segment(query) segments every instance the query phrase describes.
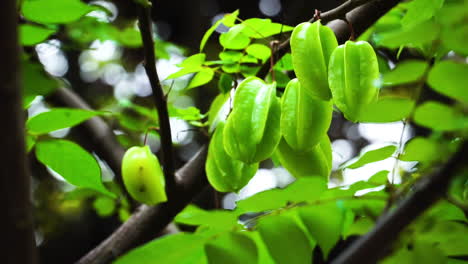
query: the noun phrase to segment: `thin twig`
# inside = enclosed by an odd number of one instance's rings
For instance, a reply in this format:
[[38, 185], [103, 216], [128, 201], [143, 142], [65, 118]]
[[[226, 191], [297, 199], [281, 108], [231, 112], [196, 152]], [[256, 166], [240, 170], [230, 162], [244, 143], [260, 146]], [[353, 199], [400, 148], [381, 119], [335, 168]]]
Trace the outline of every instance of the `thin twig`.
[[144, 66], [151, 85], [153, 97], [158, 114], [159, 120], [161, 141], [162, 159], [162, 164], [166, 182], [166, 190], [169, 200], [176, 198], [174, 170], [175, 171], [173, 148], [172, 141], [170, 124], [166, 98], [160, 83], [156, 68], [156, 62], [151, 20], [150, 7], [146, 7], [142, 5], [138, 5], [138, 16], [139, 26], [142, 38], [145, 57], [145, 61]]

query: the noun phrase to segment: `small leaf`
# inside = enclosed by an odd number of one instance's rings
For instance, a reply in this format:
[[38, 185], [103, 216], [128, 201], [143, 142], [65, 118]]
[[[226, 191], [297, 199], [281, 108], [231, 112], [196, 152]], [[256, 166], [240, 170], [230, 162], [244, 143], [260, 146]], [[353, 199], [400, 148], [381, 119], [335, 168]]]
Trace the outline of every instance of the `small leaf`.
[[209, 38], [219, 25], [223, 24], [228, 27], [232, 27], [239, 13], [239, 10], [237, 10], [230, 14], [226, 14], [223, 18], [219, 20], [215, 23], [207, 30], [202, 39], [200, 45], [200, 52], [202, 51], [207, 42]]
[[183, 233], [179, 233], [174, 235], [168, 235], [158, 239], [156, 239], [144, 245], [132, 250], [123, 256], [119, 257], [113, 264], [154, 264], [156, 259], [160, 263], [176, 263], [181, 264], [202, 263], [206, 263], [206, 259], [203, 247], [207, 239], [203, 236], [195, 234]]
[[271, 50], [268, 46], [261, 44], [250, 44], [246, 49], [247, 54], [248, 54], [263, 61], [264, 61], [269, 58], [271, 54]]
[[374, 175], [369, 178], [368, 182], [378, 185], [382, 185], [386, 184], [388, 177], [389, 171], [385, 170], [383, 170], [374, 174]]
[[468, 94], [466, 90], [466, 86], [464, 84], [468, 83], [468, 65], [460, 63], [449, 61], [443, 61], [436, 64], [431, 70], [428, 77], [428, 84], [436, 91], [442, 94], [461, 101], [461, 102], [468, 103]]
[[238, 201], [236, 210], [240, 213], [247, 212], [258, 212], [280, 208], [284, 206], [289, 202], [300, 202], [319, 198], [320, 196], [327, 188], [326, 182], [322, 179], [317, 177], [306, 177], [297, 179], [295, 182], [283, 189], [273, 189], [258, 193], [243, 200]]
[[214, 74], [214, 70], [212, 68], [204, 67], [192, 78], [188, 85], [186, 89], [189, 89], [201, 86], [209, 82], [213, 79]]
[[238, 51], [224, 51], [219, 53], [219, 57], [222, 61], [231, 63], [235, 62], [239, 62], [242, 57], [243, 57], [243, 53]]
[[414, 101], [406, 98], [402, 98], [384, 97], [375, 102], [365, 106], [360, 113], [358, 122], [384, 123], [389, 122], [393, 122], [405, 119], [409, 116], [414, 106]]
[[374, 225], [374, 221], [371, 219], [367, 217], [362, 217], [364, 218], [360, 218], [351, 224], [350, 228], [346, 230], [347, 231], [343, 233], [343, 238], [345, 239], [350, 236], [353, 235], [363, 235], [370, 231], [371, 229]]
[[233, 26], [229, 31], [221, 34], [219, 38], [219, 42], [224, 48], [229, 49], [238, 50], [246, 48], [249, 44], [250, 42], [250, 38], [244, 34], [243, 33], [245, 26], [244, 26], [240, 24]]
[[270, 254], [277, 263], [286, 263], [295, 264], [312, 263], [312, 258], [313, 248], [308, 238], [302, 229], [298, 224], [297, 220], [290, 216], [278, 215], [263, 217], [258, 223], [257, 228]]
[[80, 109], [62, 108], [53, 108], [52, 110], [45, 112], [39, 114], [28, 119], [26, 123], [26, 127], [29, 133], [34, 134], [43, 134], [51, 132], [57, 130], [74, 126], [79, 124], [101, 113], [99, 112]]
[[204, 63], [206, 58], [206, 54], [202, 53], [197, 53], [199, 54], [195, 54], [187, 58], [180, 64], [177, 66], [184, 68], [196, 68], [200, 66]]
[[439, 145], [436, 141], [421, 137], [417, 137], [412, 139], [407, 143], [405, 145], [404, 151], [402, 155], [400, 155], [400, 160], [407, 161], [432, 162], [440, 158], [445, 152], [440, 144]]
[[22, 24], [19, 29], [20, 39], [21, 45], [26, 46], [31, 46], [42, 42], [46, 40], [50, 35], [54, 34], [57, 30], [55, 29], [51, 29], [29, 24]]
[[416, 123], [422, 126], [430, 128], [436, 131], [454, 131], [462, 129], [468, 128], [468, 118], [454, 108], [447, 105], [432, 101], [429, 101], [419, 106], [416, 110], [414, 115], [414, 119]]
[[169, 114], [171, 117], [175, 117], [183, 120], [190, 121], [196, 121], [201, 119], [205, 116], [199, 112], [201, 111], [197, 108], [192, 106], [183, 109], [181, 108], [177, 108], [173, 105], [169, 105]]
[[246, 20], [242, 24], [245, 28], [244, 32], [248, 37], [260, 39], [275, 35], [284, 32], [288, 32], [293, 30], [295, 28], [277, 23], [274, 23], [269, 19], [251, 18]]
[[385, 46], [391, 48], [398, 48], [401, 46], [415, 46], [425, 44], [431, 42], [437, 38], [440, 30], [439, 25], [431, 21], [427, 21], [408, 28], [402, 28], [386, 33], [381, 34], [377, 40], [378, 46]]
[[275, 69], [283, 71], [289, 71], [293, 70], [292, 58], [291, 53], [287, 53], [278, 61], [277, 61], [274, 67]]
[[392, 71], [388, 72], [383, 75], [383, 85], [395, 85], [414, 82], [420, 80], [423, 76], [428, 66], [427, 62], [416, 60], [409, 60], [398, 64]]
[[442, 7], [444, 0], [414, 0], [408, 4], [408, 9], [406, 14], [401, 21], [401, 24], [405, 27], [410, 27], [417, 24], [429, 19], [433, 17], [436, 11]]
[[256, 245], [251, 238], [245, 235], [238, 233], [231, 232], [220, 236], [216, 239], [208, 242], [205, 246], [205, 250], [208, 261], [208, 263], [215, 264], [221, 263], [226, 264], [252, 263], [253, 264], [258, 263], [258, 250]]
[[98, 8], [87, 5], [79, 0], [66, 0], [68, 1], [60, 0], [24, 0], [22, 6], [21, 11], [24, 17], [28, 20], [40, 23], [47, 24], [52, 24], [69, 23], [79, 19], [79, 18], [92, 11]]
[[101, 180], [101, 171], [98, 163], [94, 157], [78, 145], [73, 142], [66, 140], [46, 140], [36, 143], [36, 156], [39, 161], [59, 174], [70, 184], [80, 187], [85, 187], [93, 189], [115, 198], [115, 195], [106, 189]]
[[228, 74], [223, 73], [220, 78], [218, 82], [218, 87], [221, 93], [228, 93], [233, 87], [233, 81], [234, 81], [232, 76]]
[[199, 226], [208, 226], [212, 228], [231, 229], [232, 227], [237, 225], [237, 215], [232, 212], [234, 211], [222, 210], [215, 210], [207, 211], [200, 208], [194, 205], [190, 204], [181, 212], [175, 217], [174, 221], [181, 224]]
[[340, 207], [336, 202], [331, 204], [313, 205], [305, 207], [299, 208], [299, 215], [313, 238], [321, 248], [326, 259], [330, 251], [333, 248], [340, 238], [343, 230], [345, 219], [345, 210]]
[[22, 60], [21, 65], [22, 74], [23, 90], [23, 94], [24, 100], [23, 104], [26, 109], [36, 96], [40, 95], [45, 96], [53, 91], [58, 88], [59, 84], [56, 80], [47, 75], [44, 70], [42, 65], [26, 60]]
[[375, 150], [371, 150], [366, 152], [365, 153], [360, 155], [359, 159], [351, 164], [345, 166], [346, 168], [353, 169], [358, 168], [369, 163], [370, 163], [386, 159], [386, 158], [391, 157], [396, 150], [396, 146], [392, 145], [390, 145]]

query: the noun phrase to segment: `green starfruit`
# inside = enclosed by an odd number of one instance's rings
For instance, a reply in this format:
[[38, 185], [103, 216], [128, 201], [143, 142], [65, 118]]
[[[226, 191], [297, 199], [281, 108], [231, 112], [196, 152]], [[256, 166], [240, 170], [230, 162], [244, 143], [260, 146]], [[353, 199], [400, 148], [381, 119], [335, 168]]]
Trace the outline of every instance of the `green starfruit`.
[[304, 177], [317, 176], [325, 178], [329, 177], [332, 167], [332, 152], [330, 140], [327, 135], [324, 135], [318, 144], [311, 150], [304, 152], [298, 152], [291, 148], [286, 141], [282, 138], [278, 146], [276, 154], [283, 167], [286, 168], [295, 178]]
[[288, 84], [282, 97], [281, 106], [281, 133], [285, 140], [292, 149], [299, 152], [311, 150], [321, 139], [326, 133], [330, 125], [332, 117], [333, 106], [331, 101], [326, 101], [314, 98], [305, 93], [303, 86], [299, 83], [298, 79], [293, 79]]
[[313, 23], [306, 22], [299, 24], [293, 31], [290, 42], [292, 59], [295, 73], [301, 84], [309, 95], [325, 100], [329, 100], [331, 96], [327, 78], [328, 65], [329, 59], [333, 51], [338, 45], [338, 43], [334, 33], [329, 27], [321, 25], [320, 20]]
[[223, 134], [225, 125], [224, 122], [220, 122], [217, 127], [209, 145], [208, 155], [205, 169], [209, 183], [218, 191], [223, 192], [237, 192], [248, 183], [250, 179], [254, 176], [258, 168], [258, 163], [247, 164], [239, 160], [234, 159], [226, 153], [223, 143]]
[[344, 115], [347, 119], [354, 122], [358, 122], [360, 114], [365, 107], [377, 100], [379, 90], [375, 83], [379, 76], [379, 70], [377, 58], [373, 48], [370, 44], [364, 41], [353, 42], [348, 40], [344, 45], [340, 45], [333, 53], [330, 59], [328, 79], [334, 102], [337, 107]]
[[281, 111], [280, 102], [276, 95], [276, 84], [267, 84], [262, 80], [256, 77], [248, 77], [238, 85], [234, 96], [233, 109], [227, 120], [224, 130], [223, 140], [226, 152], [233, 158], [240, 160], [248, 164], [256, 163], [266, 159], [272, 155], [278, 144], [280, 139], [280, 119]]

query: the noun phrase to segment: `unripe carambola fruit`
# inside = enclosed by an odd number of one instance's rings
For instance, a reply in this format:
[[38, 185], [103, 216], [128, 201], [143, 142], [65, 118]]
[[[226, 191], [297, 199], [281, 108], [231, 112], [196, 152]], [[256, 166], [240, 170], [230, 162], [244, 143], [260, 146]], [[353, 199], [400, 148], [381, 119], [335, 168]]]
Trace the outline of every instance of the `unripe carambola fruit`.
[[332, 153], [330, 140], [327, 135], [324, 135], [318, 144], [311, 150], [304, 152], [298, 152], [292, 149], [282, 137], [277, 149], [277, 156], [283, 167], [287, 169], [295, 178], [303, 177], [316, 176], [328, 178], [330, 174], [332, 166]]
[[122, 165], [122, 175], [124, 184], [129, 194], [136, 200], [144, 204], [153, 205], [167, 201], [167, 197], [165, 191], [165, 184], [164, 175], [157, 157], [151, 152], [149, 146], [138, 147], [136, 146], [127, 150], [123, 158]]
[[298, 79], [294, 79], [289, 82], [283, 95], [281, 103], [281, 133], [284, 138], [290, 147], [296, 151], [307, 151], [312, 149], [321, 139], [326, 133], [330, 125], [332, 117], [333, 106], [331, 101], [326, 101], [314, 98], [306, 94]]
[[340, 45], [333, 53], [330, 59], [328, 79], [334, 102], [337, 107], [344, 115], [349, 120], [355, 122], [359, 121], [359, 116], [362, 110], [368, 105], [376, 101], [378, 96], [378, 89], [374, 83], [379, 76], [379, 70], [377, 58], [373, 48], [370, 44], [364, 41], [353, 42], [348, 40], [344, 45]]
[[305, 22], [295, 27], [291, 36], [290, 44], [291, 48], [292, 62], [294, 67], [294, 71], [301, 84], [309, 95], [325, 100], [329, 100], [331, 96], [327, 78], [328, 65], [329, 59], [333, 51], [338, 45], [334, 32], [328, 27], [321, 25], [320, 20], [313, 23]]
[[247, 164], [239, 160], [234, 159], [226, 153], [223, 143], [223, 134], [225, 125], [224, 122], [220, 122], [217, 127], [209, 145], [208, 155], [205, 169], [209, 183], [218, 191], [223, 192], [237, 192], [248, 183], [250, 179], [254, 176], [258, 168], [258, 163]]
[[227, 120], [224, 130], [223, 140], [226, 152], [232, 157], [249, 164], [256, 163], [266, 159], [272, 155], [278, 144], [280, 139], [280, 119], [281, 111], [279, 99], [276, 96], [276, 84], [267, 84], [262, 80], [256, 77], [249, 77], [240, 83], [236, 90], [233, 105], [233, 110]]

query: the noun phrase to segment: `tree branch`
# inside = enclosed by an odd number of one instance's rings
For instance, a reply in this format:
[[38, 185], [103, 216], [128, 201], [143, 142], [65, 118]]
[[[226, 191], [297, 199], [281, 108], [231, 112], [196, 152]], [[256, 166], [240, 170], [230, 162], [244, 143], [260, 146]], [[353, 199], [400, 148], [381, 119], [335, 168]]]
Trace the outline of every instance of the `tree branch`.
[[[176, 183], [175, 192], [177, 195], [177, 199], [171, 199], [166, 203], [153, 207], [141, 206], [133, 216], [119, 228], [108, 238], [82, 258], [75, 264], [102, 264], [107, 263], [129, 250], [149, 240], [162, 230], [173, 218], [180, 211], [192, 200], [194, 196], [202, 190], [207, 184], [204, 174], [204, 167], [206, 159], [207, 150], [205, 146], [196, 154], [194, 158], [185, 164], [183, 168], [179, 169], [176, 174]], [[370, 3], [366, 4], [352, 12], [347, 14], [347, 19], [353, 23], [355, 32], [363, 32], [381, 16], [397, 4], [401, 0], [377, 0]], [[347, 39], [349, 36], [349, 29], [348, 24], [344, 23], [334, 23], [330, 25], [336, 34], [338, 39]], [[265, 75], [258, 75], [264, 77], [268, 71], [268, 67]]]
[[150, 7], [146, 7], [137, 3], [139, 26], [142, 38], [145, 57], [145, 69], [149, 79], [156, 108], [158, 113], [161, 139], [162, 161], [166, 184], [166, 190], [169, 200], [176, 199], [176, 190], [174, 173], [175, 168], [171, 132], [166, 98], [160, 83], [156, 68], [156, 63], [153, 36], [151, 25]]
[[[334, 31], [339, 43], [341, 44], [348, 40], [351, 34], [349, 26], [343, 19], [346, 19], [353, 27], [355, 36], [358, 36], [364, 32], [382, 16], [392, 8], [398, 4], [402, 0], [349, 0], [341, 5], [329, 11], [325, 12], [320, 15], [321, 22], [327, 25]], [[290, 38], [281, 43], [272, 55], [276, 58], [280, 58], [290, 50]], [[259, 71], [258, 76], [264, 77], [270, 72], [270, 64], [264, 64]], [[313, 22], [313, 18], [308, 21]]]
[[468, 142], [464, 142], [460, 148], [456, 153], [444, 166], [433, 173], [424, 177], [415, 187], [412, 195], [402, 202], [400, 206], [381, 218], [370, 232], [356, 241], [332, 262], [334, 264], [375, 263], [384, 256], [402, 230], [444, 195], [448, 187], [451, 180], [455, 175], [460, 166], [465, 165], [465, 161], [468, 154]]
[[0, 43], [1, 60], [0, 67], [0, 119], [2, 123], [0, 142], [3, 152], [0, 161], [0, 199], [3, 203], [0, 231], [5, 242], [2, 247], [0, 258], [2, 262], [10, 264], [17, 263], [32, 264], [37, 262], [37, 251], [34, 239], [33, 219], [32, 212], [30, 177], [26, 164], [26, 154], [24, 126], [24, 115], [22, 105], [20, 65], [19, 61], [20, 51], [18, 40], [18, 31], [16, 1], [0, 1], [0, 35], [3, 39]]

